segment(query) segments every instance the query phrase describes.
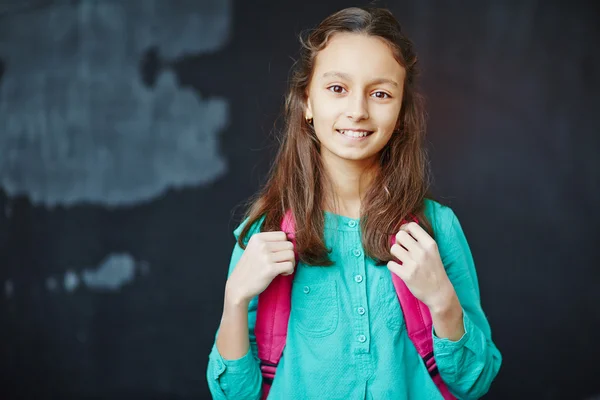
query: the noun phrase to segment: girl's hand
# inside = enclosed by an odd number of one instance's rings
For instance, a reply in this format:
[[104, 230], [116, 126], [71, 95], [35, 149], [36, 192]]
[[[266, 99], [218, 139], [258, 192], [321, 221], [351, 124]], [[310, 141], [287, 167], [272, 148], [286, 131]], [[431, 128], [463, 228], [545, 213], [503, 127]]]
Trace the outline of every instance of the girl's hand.
[[401, 261], [402, 265], [395, 261], [388, 261], [387, 268], [403, 280], [413, 295], [420, 300], [433, 311], [443, 310], [448, 305], [456, 294], [452, 285], [447, 275], [438, 250], [437, 244], [433, 239], [421, 226], [414, 222], [410, 222], [401, 226], [395, 237], [395, 243], [391, 248], [390, 252], [397, 260]]
[[226, 285], [226, 303], [242, 304], [247, 303], [255, 296], [263, 292], [277, 275], [289, 275], [293, 273], [295, 266], [295, 258], [293, 244], [287, 238], [286, 232], [278, 231], [272, 232], [263, 232], [255, 234], [251, 237], [240, 259], [228, 279]]

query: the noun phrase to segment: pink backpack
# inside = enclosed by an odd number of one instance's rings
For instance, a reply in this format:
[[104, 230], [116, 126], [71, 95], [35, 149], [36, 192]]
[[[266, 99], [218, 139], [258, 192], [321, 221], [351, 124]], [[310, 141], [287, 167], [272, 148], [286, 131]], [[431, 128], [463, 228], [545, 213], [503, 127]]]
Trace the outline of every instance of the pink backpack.
[[[269, 286], [259, 295], [255, 331], [261, 370], [263, 376], [262, 399], [267, 399], [286, 341], [288, 324], [291, 308], [291, 291], [294, 274], [287, 276], [281, 275], [275, 278]], [[430, 312], [422, 302], [415, 298], [400, 278], [392, 273], [392, 279], [404, 316], [408, 335], [422, 358], [434, 382], [446, 400], [455, 399], [440, 377], [433, 354], [432, 323]], [[286, 232], [291, 241], [295, 244], [294, 223], [292, 215], [288, 210], [283, 219], [281, 226], [282, 231]], [[392, 235], [389, 240], [393, 244], [396, 239]]]

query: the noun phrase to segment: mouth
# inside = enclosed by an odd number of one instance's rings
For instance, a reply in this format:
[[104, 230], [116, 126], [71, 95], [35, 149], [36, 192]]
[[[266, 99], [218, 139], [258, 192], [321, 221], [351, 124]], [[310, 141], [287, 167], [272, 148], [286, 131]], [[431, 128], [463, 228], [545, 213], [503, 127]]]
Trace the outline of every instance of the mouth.
[[336, 129], [337, 132], [346, 137], [351, 139], [358, 140], [364, 139], [374, 133], [374, 131], [362, 130], [354, 130]]

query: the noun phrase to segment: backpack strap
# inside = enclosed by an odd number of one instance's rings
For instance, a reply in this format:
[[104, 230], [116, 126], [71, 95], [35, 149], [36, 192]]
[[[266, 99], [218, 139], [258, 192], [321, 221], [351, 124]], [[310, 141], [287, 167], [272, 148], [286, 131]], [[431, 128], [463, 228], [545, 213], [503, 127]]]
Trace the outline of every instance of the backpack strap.
[[[402, 279], [395, 274], [391, 273], [392, 279], [401, 307], [404, 317], [409, 338], [413, 343], [426, 366], [431, 377], [443, 396], [445, 400], [456, 399], [450, 392], [440, 376], [433, 353], [432, 320], [430, 312], [427, 306], [412, 294]], [[395, 242], [395, 234], [389, 237], [392, 246]], [[412, 216], [412, 220], [418, 223], [416, 217]], [[397, 262], [402, 265], [401, 261], [396, 259]], [[408, 222], [403, 219], [402, 224]]]
[[[262, 400], [267, 399], [274, 377], [286, 343], [289, 318], [291, 310], [291, 291], [295, 272], [288, 276], [279, 275], [271, 283], [259, 296], [258, 300], [255, 333], [261, 372], [263, 377]], [[455, 398], [449, 391], [439, 374], [433, 354], [432, 321], [428, 307], [414, 296], [403, 281], [395, 274], [391, 273], [393, 282], [405, 319], [408, 335], [423, 360], [432, 379], [440, 391], [445, 400], [454, 400]], [[291, 211], [287, 211], [282, 221], [281, 228], [295, 246], [295, 229], [293, 217]], [[395, 244], [395, 236], [391, 235], [390, 240], [391, 245]], [[413, 216], [413, 220], [418, 223], [417, 219]], [[299, 256], [295, 253], [297, 261]]]
[[[288, 325], [291, 308], [291, 292], [295, 272], [289, 276], [278, 275], [258, 297], [255, 333], [261, 372], [263, 376], [262, 399], [266, 399], [268, 395], [286, 342]], [[282, 221], [281, 229], [288, 234], [288, 237], [295, 246], [295, 231], [293, 218], [291, 211], [287, 211]]]

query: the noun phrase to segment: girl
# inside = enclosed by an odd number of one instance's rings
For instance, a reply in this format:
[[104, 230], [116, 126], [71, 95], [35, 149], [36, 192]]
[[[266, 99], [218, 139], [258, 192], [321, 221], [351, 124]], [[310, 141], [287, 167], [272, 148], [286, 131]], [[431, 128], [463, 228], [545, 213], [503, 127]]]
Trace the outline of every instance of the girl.
[[[404, 317], [391, 279], [395, 273], [430, 312], [433, 325], [430, 333], [439, 374], [452, 394], [460, 398], [479, 398], [487, 392], [501, 365], [501, 355], [491, 339], [491, 330], [480, 304], [478, 281], [470, 250], [457, 217], [450, 208], [430, 199], [428, 192], [428, 165], [423, 145], [424, 113], [415, 85], [417, 57], [410, 42], [391, 13], [384, 9], [348, 8], [327, 17], [302, 43], [301, 56], [295, 65], [286, 102], [286, 124], [281, 146], [266, 186], [252, 204], [243, 223], [234, 232], [237, 242], [233, 251], [226, 285], [223, 315], [209, 359], [206, 377], [214, 399], [260, 399], [262, 380], [254, 332], [258, 297], [278, 275], [294, 275], [286, 343], [268, 399], [439, 399], [443, 397], [407, 334]], [[288, 211], [295, 222], [295, 246], [281, 229], [281, 221]], [[402, 223], [414, 216], [418, 222]]]

